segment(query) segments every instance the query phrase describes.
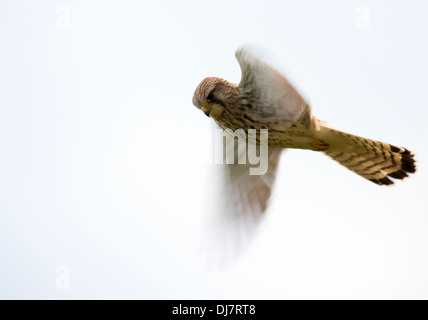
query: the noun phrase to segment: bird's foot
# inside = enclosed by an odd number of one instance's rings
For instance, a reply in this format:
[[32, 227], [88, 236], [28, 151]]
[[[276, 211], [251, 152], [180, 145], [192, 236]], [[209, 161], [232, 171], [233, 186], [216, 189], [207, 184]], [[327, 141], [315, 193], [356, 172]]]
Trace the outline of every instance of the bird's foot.
[[312, 145], [314, 149], [312, 150], [319, 151], [324, 151], [328, 150], [330, 146], [326, 143], [322, 141], [317, 141], [310, 144]]

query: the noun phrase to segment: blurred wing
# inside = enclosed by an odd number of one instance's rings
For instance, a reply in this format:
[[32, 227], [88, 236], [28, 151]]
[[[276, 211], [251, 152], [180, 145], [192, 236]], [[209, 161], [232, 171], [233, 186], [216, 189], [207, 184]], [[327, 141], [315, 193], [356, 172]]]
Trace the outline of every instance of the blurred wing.
[[[272, 193], [281, 154], [284, 149], [269, 147], [269, 160], [267, 173], [263, 175], [249, 175], [249, 168], [254, 166], [249, 163], [247, 158], [247, 164], [237, 164], [223, 165], [224, 176], [223, 181], [223, 197], [225, 205], [235, 219], [243, 219], [257, 222], [260, 218], [262, 214], [266, 211], [270, 197]], [[238, 155], [237, 139], [235, 139], [235, 160]]]
[[241, 81], [239, 85], [239, 89], [251, 95], [255, 98], [255, 109], [251, 111], [264, 117], [268, 122], [270, 117], [273, 120], [280, 120], [284, 123], [291, 124], [300, 118], [303, 119], [308, 126], [312, 126], [312, 121], [311, 110], [309, 106], [296, 90], [291, 86], [287, 79], [265, 63], [260, 60], [255, 54], [247, 49], [241, 49], [236, 52], [236, 57], [240, 65], [242, 73]]
[[[216, 264], [228, 261], [233, 261], [235, 257], [241, 253], [246, 245], [250, 243], [256, 233], [268, 206], [268, 203], [272, 193], [281, 154], [284, 149], [269, 147], [269, 156], [268, 169], [265, 175], [249, 175], [249, 168], [255, 166], [249, 164], [248, 159], [246, 164], [217, 165], [216, 175], [217, 179], [212, 180], [220, 188], [216, 191], [211, 189], [215, 196], [211, 200], [212, 202], [210, 206], [212, 216], [207, 225], [205, 236], [208, 241], [208, 246], [204, 251], [211, 257], [210, 266], [212, 267]], [[237, 159], [238, 153], [237, 139], [235, 142], [235, 159]]]

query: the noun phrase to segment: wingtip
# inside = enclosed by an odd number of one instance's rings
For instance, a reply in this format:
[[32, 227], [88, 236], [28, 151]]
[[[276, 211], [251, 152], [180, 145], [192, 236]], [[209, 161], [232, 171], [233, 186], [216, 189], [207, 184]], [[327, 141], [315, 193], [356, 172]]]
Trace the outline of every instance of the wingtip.
[[246, 58], [256, 58], [260, 59], [267, 54], [267, 50], [257, 45], [251, 44], [244, 44], [246, 45], [242, 45], [236, 50], [235, 55], [238, 60], [245, 57]]
[[379, 185], [383, 185], [390, 186], [394, 185], [394, 181], [388, 178], [392, 178], [398, 180], [404, 180], [408, 178], [410, 174], [416, 173], [416, 163], [415, 154], [411, 151], [407, 149], [394, 146], [390, 144], [390, 147], [393, 152], [400, 153], [402, 158], [401, 159], [401, 168], [398, 170], [390, 173], [386, 176], [380, 179], [368, 179], [371, 181]]

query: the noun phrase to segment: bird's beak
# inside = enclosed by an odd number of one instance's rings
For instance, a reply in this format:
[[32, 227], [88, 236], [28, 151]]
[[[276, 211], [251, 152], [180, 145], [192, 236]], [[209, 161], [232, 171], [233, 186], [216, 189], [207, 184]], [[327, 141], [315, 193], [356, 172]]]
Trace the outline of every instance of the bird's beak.
[[210, 115], [210, 109], [209, 105], [205, 104], [207, 105], [203, 105], [201, 108], [201, 109], [205, 114], [205, 115], [209, 117]]

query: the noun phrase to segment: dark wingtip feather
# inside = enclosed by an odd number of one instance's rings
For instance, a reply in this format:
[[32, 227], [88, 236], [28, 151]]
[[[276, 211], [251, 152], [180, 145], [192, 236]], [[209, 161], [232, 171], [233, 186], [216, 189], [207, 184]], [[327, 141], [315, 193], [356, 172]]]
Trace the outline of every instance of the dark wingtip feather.
[[416, 166], [414, 156], [414, 154], [410, 151], [406, 149], [405, 150], [402, 154], [402, 161], [401, 159], [402, 164], [402, 168], [407, 172], [411, 173], [415, 173], [416, 171]]
[[415, 173], [416, 171], [416, 162], [414, 158], [415, 155], [410, 151], [406, 149], [404, 149], [404, 151], [402, 154], [402, 160], [401, 158], [402, 166], [403, 170], [410, 173]]
[[395, 183], [387, 177], [384, 177], [378, 180], [382, 183], [380, 184], [387, 185], [391, 185]]
[[392, 185], [395, 183], [387, 177], [384, 177], [380, 179], [369, 179], [370, 181], [379, 185]]
[[391, 151], [397, 153], [399, 153], [401, 149], [393, 145], [390, 145]]
[[390, 145], [391, 149], [391, 151], [400, 153], [402, 158], [401, 159], [401, 169], [394, 172], [388, 174], [388, 176], [397, 179], [401, 180], [407, 177], [408, 177], [408, 173], [415, 173], [416, 171], [416, 165], [413, 153], [407, 149], [403, 148], [399, 148], [392, 145]]
[[392, 173], [388, 174], [391, 177], [396, 179], [400, 179], [400, 180], [405, 178], [409, 176], [408, 175], [404, 170], [400, 170], [396, 171]]

